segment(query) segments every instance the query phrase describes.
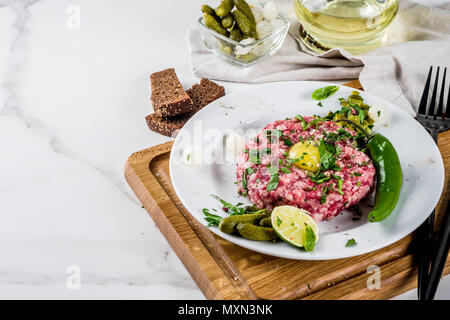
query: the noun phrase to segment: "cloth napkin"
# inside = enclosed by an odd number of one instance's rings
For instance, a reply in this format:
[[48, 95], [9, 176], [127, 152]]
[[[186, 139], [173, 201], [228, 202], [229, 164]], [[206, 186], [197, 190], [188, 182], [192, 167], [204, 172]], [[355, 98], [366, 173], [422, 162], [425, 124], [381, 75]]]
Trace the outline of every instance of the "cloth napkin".
[[437, 8], [425, 7], [405, 0], [401, 0], [399, 12], [393, 23], [388, 28], [387, 46], [356, 57], [343, 49], [332, 49], [322, 54], [317, 54], [306, 48], [300, 40], [298, 33], [299, 24], [293, 12], [291, 0], [278, 0], [282, 11], [291, 21], [291, 28], [281, 49], [273, 56], [246, 69], [239, 69], [224, 62], [206, 48], [202, 41], [198, 30], [190, 30], [188, 34], [188, 43], [192, 68], [197, 76], [218, 80], [253, 83], [296, 80], [338, 80], [359, 78], [364, 90], [394, 103], [414, 116], [424, 87], [424, 83], [430, 66], [450, 66], [450, 2]]

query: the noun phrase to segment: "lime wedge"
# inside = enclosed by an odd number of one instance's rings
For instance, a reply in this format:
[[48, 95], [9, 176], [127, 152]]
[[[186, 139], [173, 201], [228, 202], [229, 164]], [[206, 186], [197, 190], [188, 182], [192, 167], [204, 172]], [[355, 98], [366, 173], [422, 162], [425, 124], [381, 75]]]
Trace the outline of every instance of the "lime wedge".
[[272, 226], [279, 237], [290, 244], [297, 247], [305, 247], [308, 241], [310, 242], [312, 234], [308, 234], [307, 229], [312, 230], [315, 236], [315, 242], [317, 242], [319, 238], [318, 226], [312, 217], [308, 213], [307, 211], [293, 206], [280, 206], [273, 209], [271, 216]]

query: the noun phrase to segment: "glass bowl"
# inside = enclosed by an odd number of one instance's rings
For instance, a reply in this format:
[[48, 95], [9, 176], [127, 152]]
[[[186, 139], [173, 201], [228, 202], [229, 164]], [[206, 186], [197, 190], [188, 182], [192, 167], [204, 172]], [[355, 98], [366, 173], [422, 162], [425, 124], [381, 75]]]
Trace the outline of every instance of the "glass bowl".
[[208, 49], [212, 51], [222, 59], [233, 65], [243, 68], [250, 66], [274, 54], [282, 45], [289, 29], [290, 22], [284, 15], [280, 14], [278, 17], [282, 22], [279, 26], [274, 29], [271, 33], [257, 40], [248, 43], [244, 42], [244, 44], [233, 40], [220, 34], [206, 26], [203, 21], [203, 18], [199, 18], [198, 23], [202, 40]]

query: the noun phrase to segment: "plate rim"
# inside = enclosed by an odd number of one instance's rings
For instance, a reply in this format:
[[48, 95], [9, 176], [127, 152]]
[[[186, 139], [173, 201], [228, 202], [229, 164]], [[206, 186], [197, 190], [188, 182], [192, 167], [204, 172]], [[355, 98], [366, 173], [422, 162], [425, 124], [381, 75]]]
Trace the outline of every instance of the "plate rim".
[[[423, 219], [419, 219], [414, 223], [413, 227], [409, 227], [410, 231], [401, 233], [392, 236], [382, 241], [377, 241], [378, 245], [371, 245], [368, 251], [366, 245], [360, 249], [356, 246], [352, 250], [335, 252], [335, 254], [323, 254], [319, 256], [307, 256], [306, 252], [298, 251], [303, 255], [296, 257], [290, 254], [286, 254], [282, 251], [278, 252], [270, 252], [270, 249], [266, 250], [265, 248], [256, 250], [251, 244], [251, 240], [241, 238], [237, 236], [225, 234], [216, 228], [208, 228], [208, 230], [234, 244], [255, 252], [271, 256], [295, 260], [310, 260], [315, 261], [340, 259], [358, 256], [376, 251], [386, 247], [406, 237], [419, 227], [431, 213], [438, 203], [443, 191], [445, 179], [444, 163], [438, 146], [434, 145], [440, 156], [437, 164], [440, 172], [439, 177], [440, 191], [440, 195], [433, 195], [435, 199], [428, 199], [428, 203], [433, 203], [430, 212]], [[205, 113], [208, 107], [215, 103], [221, 103], [222, 100], [262, 87], [287, 84], [291, 85], [295, 83], [301, 86], [303, 83], [316, 84], [318, 88], [322, 86], [333, 85], [343, 86], [351, 90], [360, 92], [377, 100], [386, 104], [389, 109], [392, 106], [406, 117], [410, 117], [414, 119], [408, 112], [399, 107], [394, 103], [386, 100], [374, 94], [340, 84], [334, 84], [329, 82], [315, 81], [305, 81], [300, 80], [296, 81], [286, 81], [270, 82], [247, 87], [241, 90], [237, 90], [212, 102], [212, 103], [203, 108], [187, 121], [175, 139], [172, 148], [176, 145], [178, 138], [183, 130], [187, 130], [187, 124], [199, 119], [203, 113]], [[172, 151], [169, 160], [169, 167], [171, 183], [177, 196], [188, 211], [190, 211], [180, 196], [179, 190], [173, 174], [174, 158]], [[206, 228], [206, 221], [199, 221], [195, 215], [191, 214], [194, 219]], [[427, 134], [429, 133], [418, 123], [416, 124]], [[288, 244], [283, 242], [287, 246]]]

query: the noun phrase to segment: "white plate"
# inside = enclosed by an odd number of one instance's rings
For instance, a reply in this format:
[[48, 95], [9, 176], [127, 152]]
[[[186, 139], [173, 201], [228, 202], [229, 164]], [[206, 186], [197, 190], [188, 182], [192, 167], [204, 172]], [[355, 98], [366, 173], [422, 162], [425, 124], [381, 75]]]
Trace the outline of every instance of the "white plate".
[[[217, 100], [196, 114], [182, 129], [174, 142], [170, 159], [170, 170], [173, 186], [182, 203], [201, 224], [207, 225], [202, 212], [203, 208], [217, 208], [220, 215], [226, 216], [219, 202], [209, 195], [215, 194], [234, 204], [241, 202], [250, 203], [247, 199], [237, 195], [235, 163], [211, 163], [208, 157], [221, 148], [227, 129], [239, 129], [262, 128], [268, 123], [297, 115], [322, 115], [340, 109], [338, 97], [348, 97], [353, 89], [341, 86], [338, 92], [329, 98], [322, 101], [323, 107], [318, 107], [317, 102], [311, 99], [311, 94], [316, 89], [330, 84], [321, 82], [277, 82], [253, 87]], [[440, 152], [428, 133], [409, 115], [393, 104], [364, 92], [360, 92], [368, 105], [381, 105], [389, 108], [390, 118], [387, 126], [376, 126], [373, 130], [387, 136], [395, 147], [399, 155], [403, 172], [403, 184], [399, 202], [390, 217], [380, 223], [368, 223], [366, 215], [359, 221], [352, 221], [353, 214], [347, 211], [332, 220], [319, 223], [320, 239], [313, 252], [306, 252], [283, 242], [275, 243], [249, 240], [236, 236], [223, 233], [212, 226], [211, 231], [238, 245], [264, 254], [291, 259], [314, 260], [336, 259], [354, 256], [370, 252], [394, 243], [412, 232], [425, 220], [437, 203], [443, 189], [444, 177], [444, 169]], [[183, 154], [183, 148], [193, 145], [203, 146], [205, 162], [195, 165], [186, 164]], [[351, 237], [357, 241], [357, 245], [349, 247], [344, 246]], [[200, 125], [204, 134], [199, 133]]]

